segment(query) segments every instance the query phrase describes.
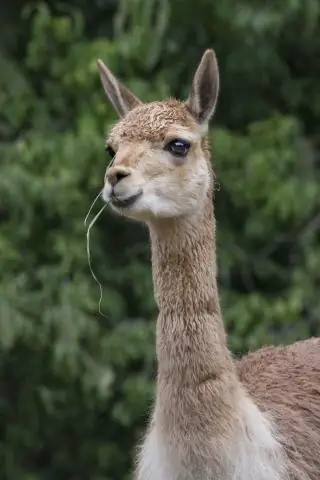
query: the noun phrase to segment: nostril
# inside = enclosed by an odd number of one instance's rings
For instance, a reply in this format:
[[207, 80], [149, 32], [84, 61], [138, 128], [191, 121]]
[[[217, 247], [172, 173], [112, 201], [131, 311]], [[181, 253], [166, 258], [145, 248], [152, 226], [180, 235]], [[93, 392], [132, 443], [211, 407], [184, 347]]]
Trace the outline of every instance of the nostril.
[[110, 184], [113, 185], [117, 184], [118, 182], [129, 175], [129, 172], [122, 170], [112, 170], [108, 173], [107, 177]]
[[116, 175], [117, 182], [118, 182], [122, 179], [129, 175], [129, 173], [127, 172], [120, 171], [122, 172], [118, 172], [114, 175]]

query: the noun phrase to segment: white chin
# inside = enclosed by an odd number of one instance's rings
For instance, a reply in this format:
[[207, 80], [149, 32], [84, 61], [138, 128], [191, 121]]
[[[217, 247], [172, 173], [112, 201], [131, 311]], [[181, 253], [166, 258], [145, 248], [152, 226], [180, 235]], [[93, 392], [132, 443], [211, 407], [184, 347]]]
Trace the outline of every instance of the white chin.
[[138, 219], [146, 221], [154, 219], [166, 219], [178, 217], [194, 213], [197, 209], [198, 204], [194, 201], [186, 201], [179, 205], [173, 200], [164, 197], [152, 196], [148, 195], [139, 199], [139, 202], [134, 206], [130, 212], [130, 216], [134, 216]]
[[112, 210], [121, 215], [139, 221], [147, 222], [152, 220], [161, 219], [166, 219], [178, 217], [185, 215], [191, 215], [195, 213], [201, 203], [201, 198], [198, 202], [195, 198], [188, 198], [183, 201], [182, 202], [180, 197], [181, 204], [176, 202], [176, 200], [160, 196], [146, 194], [144, 193], [131, 204], [127, 205], [123, 205], [110, 202], [110, 197], [104, 190], [103, 195], [104, 200], [111, 206]]
[[109, 203], [110, 199], [111, 189], [109, 185], [105, 185], [102, 192], [102, 196], [103, 200], [107, 203]]

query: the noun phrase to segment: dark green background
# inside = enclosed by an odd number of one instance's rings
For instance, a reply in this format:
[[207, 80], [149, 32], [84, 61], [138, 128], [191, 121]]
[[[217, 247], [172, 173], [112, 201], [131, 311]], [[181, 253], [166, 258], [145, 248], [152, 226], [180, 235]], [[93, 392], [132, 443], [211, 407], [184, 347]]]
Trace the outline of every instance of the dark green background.
[[218, 230], [219, 282], [231, 350], [237, 355], [270, 342], [285, 343], [320, 332], [320, 242], [319, 238], [320, 212], [319, 152], [320, 148], [320, 0], [237, 1], [187, 0], [59, 1], [39, 4], [26, 0], [1, 2], [0, 13], [0, 272], [0, 479], [6, 480], [125, 480], [131, 477], [133, 446], [142, 434], [154, 392], [154, 329], [156, 314], [153, 298], [147, 231], [143, 226], [118, 218], [106, 210], [92, 230], [91, 247], [93, 269], [103, 285], [103, 317], [98, 314], [99, 289], [90, 274], [86, 253], [86, 231], [83, 221], [91, 203], [101, 187], [108, 160], [104, 151], [104, 131], [117, 118], [102, 93], [95, 59], [102, 58], [142, 100], [162, 99], [171, 94], [186, 98], [192, 74], [205, 48], [214, 46], [219, 60], [222, 86], [217, 113], [212, 126], [213, 162], [220, 188], [215, 192]]

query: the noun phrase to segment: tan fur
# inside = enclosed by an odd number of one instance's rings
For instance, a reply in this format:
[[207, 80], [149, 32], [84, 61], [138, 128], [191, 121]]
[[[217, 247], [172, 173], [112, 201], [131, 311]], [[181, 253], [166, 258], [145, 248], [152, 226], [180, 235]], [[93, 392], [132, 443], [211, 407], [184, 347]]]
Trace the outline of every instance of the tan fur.
[[[139, 452], [136, 473], [137, 480], [315, 480], [320, 478], [320, 339], [313, 339], [287, 347], [265, 348], [234, 362], [228, 348], [220, 307], [216, 276], [215, 237], [215, 222], [212, 200], [214, 177], [211, 169], [206, 131], [208, 122], [215, 108], [219, 82], [217, 64], [213, 53], [207, 50], [196, 72], [190, 96], [186, 103], [173, 100], [143, 104], [126, 100], [112, 78], [103, 78], [104, 85], [112, 82], [112, 93], [122, 97], [110, 99], [127, 112], [110, 133], [107, 143], [117, 152], [112, 166], [107, 172], [103, 195], [117, 213], [147, 223], [150, 232], [155, 299], [159, 309], [157, 325], [157, 351], [158, 367], [156, 400], [147, 434]], [[190, 150], [184, 159], [176, 158], [164, 148], [175, 137], [190, 141]], [[117, 206], [116, 200], [126, 201], [134, 200], [130, 206]], [[102, 69], [102, 75], [108, 75], [108, 70]]]
[[[237, 365], [239, 377], [245, 387], [262, 411], [267, 411], [272, 417], [283, 440], [287, 455], [298, 472], [302, 471], [308, 474], [307, 478], [315, 480], [320, 478], [320, 344], [320, 338], [312, 338], [286, 347], [265, 347], [242, 358]], [[302, 477], [298, 473], [291, 475], [290, 479], [298, 480]]]

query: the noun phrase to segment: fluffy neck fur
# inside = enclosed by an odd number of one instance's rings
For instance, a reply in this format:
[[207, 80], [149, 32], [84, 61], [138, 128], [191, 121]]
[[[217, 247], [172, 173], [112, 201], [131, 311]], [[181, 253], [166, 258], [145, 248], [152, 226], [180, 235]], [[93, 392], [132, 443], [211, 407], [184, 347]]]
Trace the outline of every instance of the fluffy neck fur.
[[213, 211], [211, 191], [208, 193], [203, 211], [191, 217], [161, 221], [150, 225], [153, 273], [155, 297], [160, 312], [157, 327], [157, 351], [159, 366], [159, 380], [166, 379], [178, 385], [196, 386], [210, 379], [215, 379], [224, 374], [226, 369], [230, 374], [233, 370], [233, 365], [226, 343], [226, 336], [222, 320], [216, 278], [215, 233], [215, 221]]
[[156, 404], [151, 429], [146, 441], [141, 459], [139, 479], [156, 478], [160, 480], [195, 479], [210, 480], [215, 477], [224, 480], [282, 480], [287, 478], [285, 464], [280, 446], [273, 434], [271, 425], [244, 390], [237, 376], [234, 363], [227, 347], [226, 336], [221, 315], [216, 276], [215, 237], [215, 223], [212, 201], [212, 191], [207, 196], [202, 212], [192, 217], [159, 221], [149, 225], [151, 239], [153, 272], [155, 296], [159, 311], [157, 326], [157, 345], [158, 371]]

